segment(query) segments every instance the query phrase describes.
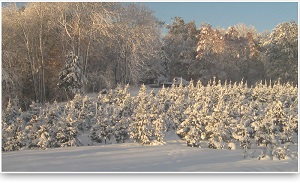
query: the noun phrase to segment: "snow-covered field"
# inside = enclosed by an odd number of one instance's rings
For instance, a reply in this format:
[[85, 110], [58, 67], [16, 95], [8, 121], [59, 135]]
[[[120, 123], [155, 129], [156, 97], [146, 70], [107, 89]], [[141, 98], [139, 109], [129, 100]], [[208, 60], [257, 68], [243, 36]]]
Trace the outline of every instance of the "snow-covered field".
[[[240, 147], [238, 141], [233, 141], [237, 147], [230, 151], [227, 146], [221, 149], [212, 149], [207, 147], [207, 140], [200, 141], [200, 148], [192, 147], [187, 147], [186, 141], [180, 139], [174, 131], [168, 131], [164, 139], [165, 144], [161, 145], [143, 145], [133, 142], [132, 138], [123, 143], [118, 144], [110, 140], [107, 145], [103, 143], [98, 144], [89, 142], [89, 133], [88, 132], [78, 133], [78, 139], [80, 142], [81, 146], [77, 147], [48, 148], [44, 150], [32, 149], [28, 147], [24, 147], [18, 151], [2, 152], [2, 172], [9, 173], [21, 173], [26, 172], [35, 173], [39, 172], [46, 173], [134, 173], [299, 173], [297, 153], [298, 148], [296, 139], [287, 152], [285, 159], [279, 160], [275, 156], [272, 158], [267, 156], [260, 160], [257, 159], [262, 152], [264, 147], [254, 145], [247, 151], [246, 158], [244, 158], [245, 154], [243, 148]], [[133, 87], [129, 89], [131, 96], [137, 96], [139, 92], [139, 87]], [[91, 95], [90, 97], [96, 99], [98, 95]], [[153, 93], [157, 93], [160, 89], [155, 89]], [[153, 90], [148, 87], [147, 92]]]
[[292, 158], [285, 160], [270, 160], [272, 159], [259, 160], [249, 157], [245, 159], [242, 156], [243, 152], [242, 149], [230, 150], [217, 150], [206, 148], [195, 148], [187, 147], [183, 140], [168, 140], [165, 145], [153, 146], [143, 146], [134, 143], [114, 144], [91, 146], [58, 148], [43, 150], [24, 150], [12, 152], [6, 152], [2, 153], [2, 171], [5, 172], [117, 172], [168, 172], [172, 173], [187, 172], [192, 172], [205, 173], [210, 172], [217, 173], [228, 172], [232, 173], [239, 172], [250, 173], [265, 172], [277, 172], [281, 173], [283, 172], [298, 173], [298, 160]]

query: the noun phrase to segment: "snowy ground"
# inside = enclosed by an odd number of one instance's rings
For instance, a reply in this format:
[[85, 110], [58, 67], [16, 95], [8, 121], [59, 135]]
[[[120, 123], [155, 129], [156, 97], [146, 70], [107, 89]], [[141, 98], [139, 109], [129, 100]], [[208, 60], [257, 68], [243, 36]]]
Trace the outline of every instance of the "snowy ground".
[[[133, 142], [121, 144], [113, 144], [90, 146], [86, 146], [89, 142], [82, 141], [84, 146], [79, 147], [57, 148], [42, 150], [23, 150], [11, 152], [2, 152], [2, 172], [84, 172], [111, 172], [115, 173], [122, 172], [155, 172], [176, 173], [187, 172], [206, 173], [210, 172], [215, 173], [270, 173], [280, 173], [284, 172], [293, 173], [298, 173], [298, 159], [294, 158], [289, 158], [285, 160], [272, 160], [268, 158], [261, 160], [256, 160], [261, 151], [260, 149], [253, 149], [249, 150], [249, 154], [255, 154], [255, 158], [248, 157], [244, 160], [243, 155], [243, 150], [239, 148], [235, 150], [216, 150], [207, 148], [207, 144], [203, 144], [202, 148], [196, 148], [186, 147], [185, 142], [181, 140], [176, 136], [168, 134], [166, 138], [166, 144], [155, 146], [142, 146]], [[129, 88], [131, 96], [136, 96], [139, 90], [139, 86]], [[87, 134], [81, 134], [82, 139], [86, 139]], [[153, 89], [147, 86], [147, 93]], [[153, 88], [155, 93], [160, 89], [158, 88]], [[97, 97], [97, 94], [89, 96], [92, 97]]]
[[272, 159], [259, 160], [252, 158], [243, 159], [242, 154], [242, 149], [230, 150], [215, 150], [207, 148], [195, 148], [187, 147], [183, 141], [179, 140], [169, 140], [165, 145], [153, 146], [143, 146], [132, 143], [76, 147], [48, 149], [49, 150], [24, 150], [13, 152], [8, 152], [2, 153], [2, 171], [5, 172], [171, 172], [175, 173], [180, 172], [196, 172], [203, 173], [212, 172], [216, 173], [227, 172], [242, 172], [246, 173], [255, 172], [298, 172], [298, 160], [293, 158], [285, 160], [270, 160]]

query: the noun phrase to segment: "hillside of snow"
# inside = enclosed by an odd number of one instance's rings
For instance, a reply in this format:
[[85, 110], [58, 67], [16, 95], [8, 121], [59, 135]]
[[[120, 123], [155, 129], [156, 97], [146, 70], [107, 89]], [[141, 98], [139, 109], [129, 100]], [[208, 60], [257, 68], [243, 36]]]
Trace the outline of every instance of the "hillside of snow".
[[9, 104], [3, 116], [2, 145], [2, 172], [173, 172], [194, 172], [203, 173], [242, 172], [246, 173], [257, 172], [263, 173], [274, 172], [298, 172], [298, 107], [297, 88], [288, 84], [282, 85], [278, 83], [273, 86], [261, 83], [254, 87], [248, 88], [244, 83], [223, 85], [215, 82], [205, 87], [199, 81], [195, 87], [192, 83], [188, 87], [155, 88], [152, 93], [152, 88], [144, 85], [124, 88], [119, 87], [104, 94], [91, 94], [87, 96], [76, 95], [73, 100], [63, 103], [55, 103], [42, 108], [40, 104], [32, 103], [30, 111], [19, 111], [13, 102]]

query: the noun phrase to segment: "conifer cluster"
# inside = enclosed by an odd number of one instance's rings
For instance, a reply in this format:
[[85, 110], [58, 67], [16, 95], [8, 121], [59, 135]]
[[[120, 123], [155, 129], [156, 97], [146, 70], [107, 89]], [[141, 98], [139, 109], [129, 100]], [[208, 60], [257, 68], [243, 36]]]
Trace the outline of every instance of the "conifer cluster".
[[265, 147], [259, 158], [269, 155], [282, 159], [291, 154], [289, 146], [297, 143], [298, 131], [298, 88], [290, 84], [281, 84], [279, 80], [273, 84], [266, 82], [261, 82], [254, 86], [248, 87], [245, 82], [235, 83], [228, 82], [222, 83], [213, 79], [205, 86], [199, 81], [194, 85], [193, 80], [187, 87], [173, 85], [169, 88], [162, 87], [158, 92], [148, 92], [146, 86], [142, 85], [137, 96], [130, 96], [128, 85], [124, 87], [118, 86], [115, 90], [111, 90], [106, 94], [101, 94], [95, 99], [77, 94], [74, 99], [66, 103], [47, 105], [43, 106], [33, 102], [28, 111], [20, 111], [15, 100], [10, 101], [2, 117], [2, 151], [12, 151], [24, 148], [38, 148], [43, 149], [55, 147], [81, 146], [82, 143], [77, 136], [87, 133], [92, 146], [98, 143], [121, 143], [133, 141], [142, 145], [151, 145], [164, 144], [164, 138], [167, 132], [176, 133], [190, 147], [206, 147], [216, 149], [232, 149], [235, 143], [245, 150], [244, 156], [247, 156], [247, 149], [258, 147]]

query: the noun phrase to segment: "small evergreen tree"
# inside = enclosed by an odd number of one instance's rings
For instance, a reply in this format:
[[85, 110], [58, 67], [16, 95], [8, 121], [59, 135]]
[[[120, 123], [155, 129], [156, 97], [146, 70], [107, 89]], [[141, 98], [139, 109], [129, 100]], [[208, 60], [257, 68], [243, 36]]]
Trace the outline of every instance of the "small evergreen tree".
[[185, 112], [185, 113], [187, 116], [187, 118], [179, 125], [179, 129], [177, 132], [185, 141], [186, 139], [187, 146], [192, 147], [198, 147], [200, 146], [201, 138], [203, 135], [204, 129], [202, 123], [205, 123], [205, 115], [203, 112], [204, 110], [202, 111], [200, 103], [197, 103], [192, 106], [188, 107], [188, 108]]
[[78, 114], [78, 124], [77, 126], [79, 131], [83, 132], [86, 131], [90, 130], [92, 126], [96, 123], [96, 119], [97, 120], [95, 116], [96, 114], [96, 107], [95, 102], [92, 102], [90, 98], [87, 96], [85, 96], [82, 100], [82, 104]]
[[116, 90], [116, 94], [114, 106], [113, 118], [115, 122], [114, 130], [114, 134], [115, 138], [118, 143], [122, 142], [124, 143], [129, 137], [129, 126], [131, 119], [132, 111], [132, 107], [130, 94], [128, 91], [129, 85], [127, 85], [123, 88], [119, 86], [118, 86]]
[[229, 106], [224, 103], [223, 99], [223, 95], [222, 91], [219, 95], [217, 104], [213, 106], [213, 110], [211, 115], [208, 120], [209, 120], [208, 125], [206, 125], [205, 130], [207, 131], [208, 137], [208, 145], [210, 148], [217, 149], [221, 149], [225, 148], [225, 144], [229, 142], [230, 138], [229, 123], [230, 125], [231, 119], [228, 112]]
[[24, 135], [22, 132], [24, 127], [24, 122], [21, 116], [21, 110], [18, 110], [18, 105], [17, 100], [9, 100], [6, 110], [3, 112], [2, 119], [2, 151], [11, 151], [18, 150], [25, 146], [24, 139]]
[[148, 112], [149, 107], [148, 103], [149, 97], [146, 92], [146, 86], [142, 85], [139, 91], [138, 95], [135, 99], [134, 104], [136, 104], [136, 107], [135, 107], [133, 112], [132, 119], [133, 120], [129, 127], [130, 129], [130, 137], [134, 139], [134, 142], [139, 143], [143, 145], [146, 144], [150, 144], [150, 139], [152, 135], [151, 123], [151, 119], [149, 115], [149, 110]]
[[56, 126], [55, 130], [56, 146], [60, 147], [75, 146], [79, 146], [80, 144], [79, 140], [77, 139], [78, 131], [75, 124], [76, 124], [76, 119], [73, 118], [71, 114], [66, 115], [68, 116], [65, 115], [61, 116], [61, 117]]
[[39, 129], [43, 122], [40, 116], [35, 115], [34, 114], [28, 123], [27, 123], [25, 128], [24, 131], [25, 140], [27, 147], [32, 148], [37, 148], [38, 138], [37, 133], [36, 133]]
[[103, 142], [106, 144], [111, 138], [113, 134], [113, 126], [111, 118], [109, 116], [103, 117], [104, 116], [99, 116], [96, 123], [91, 130], [91, 134], [90, 136], [91, 140], [96, 142], [99, 143]]

